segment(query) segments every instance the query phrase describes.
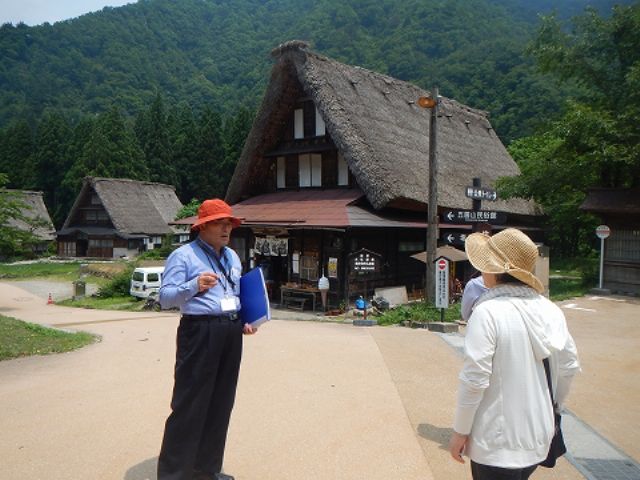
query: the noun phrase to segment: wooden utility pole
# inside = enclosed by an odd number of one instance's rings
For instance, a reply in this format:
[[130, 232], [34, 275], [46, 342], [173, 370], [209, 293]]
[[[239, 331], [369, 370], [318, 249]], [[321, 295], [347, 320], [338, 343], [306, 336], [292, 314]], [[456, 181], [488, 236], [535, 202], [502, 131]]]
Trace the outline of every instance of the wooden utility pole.
[[438, 171], [437, 162], [437, 131], [436, 127], [439, 103], [437, 86], [432, 88], [431, 97], [434, 101], [431, 111], [429, 127], [429, 156], [428, 160], [429, 166], [428, 207], [428, 219], [426, 245], [426, 274], [425, 297], [430, 303], [434, 303], [435, 299], [435, 262], [438, 234], [438, 216], [437, 209], [438, 205], [437, 184], [437, 175]]

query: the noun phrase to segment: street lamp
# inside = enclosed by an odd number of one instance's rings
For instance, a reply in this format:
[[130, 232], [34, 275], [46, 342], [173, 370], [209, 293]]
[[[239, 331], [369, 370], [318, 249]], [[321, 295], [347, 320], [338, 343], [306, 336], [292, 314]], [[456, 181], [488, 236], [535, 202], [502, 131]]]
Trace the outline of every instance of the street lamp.
[[437, 188], [436, 127], [439, 101], [438, 88], [434, 86], [431, 92], [431, 96], [425, 96], [419, 97], [417, 103], [420, 107], [430, 109], [429, 136], [429, 154], [428, 158], [429, 168], [428, 205], [427, 237], [426, 240], [426, 273], [425, 296], [428, 301], [433, 303], [435, 299], [435, 258], [437, 245], [438, 231], [438, 224], [437, 207], [438, 203], [437, 194]]

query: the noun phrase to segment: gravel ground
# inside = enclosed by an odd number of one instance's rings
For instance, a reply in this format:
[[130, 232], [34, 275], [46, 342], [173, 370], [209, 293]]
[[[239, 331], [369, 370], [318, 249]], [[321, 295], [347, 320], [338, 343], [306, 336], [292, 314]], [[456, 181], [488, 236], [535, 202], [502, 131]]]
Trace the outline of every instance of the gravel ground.
[[[7, 283], [12, 284], [44, 299], [48, 299], [48, 295], [51, 294], [53, 301], [58, 301], [70, 298], [74, 295], [73, 286], [72, 282], [57, 282], [49, 280], [23, 280], [9, 281], [3, 280], [3, 283]], [[86, 294], [90, 295], [98, 291], [98, 285], [90, 283], [86, 285]]]

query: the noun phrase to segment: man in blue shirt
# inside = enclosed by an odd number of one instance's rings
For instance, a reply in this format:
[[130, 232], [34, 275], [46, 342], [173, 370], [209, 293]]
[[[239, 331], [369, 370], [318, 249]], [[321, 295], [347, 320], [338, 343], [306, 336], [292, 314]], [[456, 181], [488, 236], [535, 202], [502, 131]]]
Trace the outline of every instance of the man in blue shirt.
[[160, 302], [163, 308], [179, 307], [182, 314], [177, 334], [177, 346], [174, 389], [171, 404], [172, 412], [166, 422], [163, 440], [158, 462], [158, 480], [233, 480], [232, 476], [221, 473], [229, 421], [234, 402], [242, 351], [242, 334], [253, 334], [257, 330], [250, 325], [245, 325], [238, 319], [241, 268], [239, 256], [228, 246], [232, 229], [240, 225], [241, 220], [233, 216], [231, 207], [219, 198], [203, 202], [198, 211], [198, 219], [191, 228], [199, 233], [194, 241], [175, 250], [167, 259], [160, 292]]

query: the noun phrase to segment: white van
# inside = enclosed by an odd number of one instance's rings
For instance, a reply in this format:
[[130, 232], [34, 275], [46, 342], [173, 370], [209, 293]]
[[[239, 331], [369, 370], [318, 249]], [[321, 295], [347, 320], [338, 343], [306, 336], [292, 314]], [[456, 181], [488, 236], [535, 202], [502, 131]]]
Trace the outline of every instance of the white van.
[[160, 289], [164, 267], [139, 267], [134, 270], [131, 280], [130, 295], [140, 298], [147, 298], [151, 292], [157, 293]]

